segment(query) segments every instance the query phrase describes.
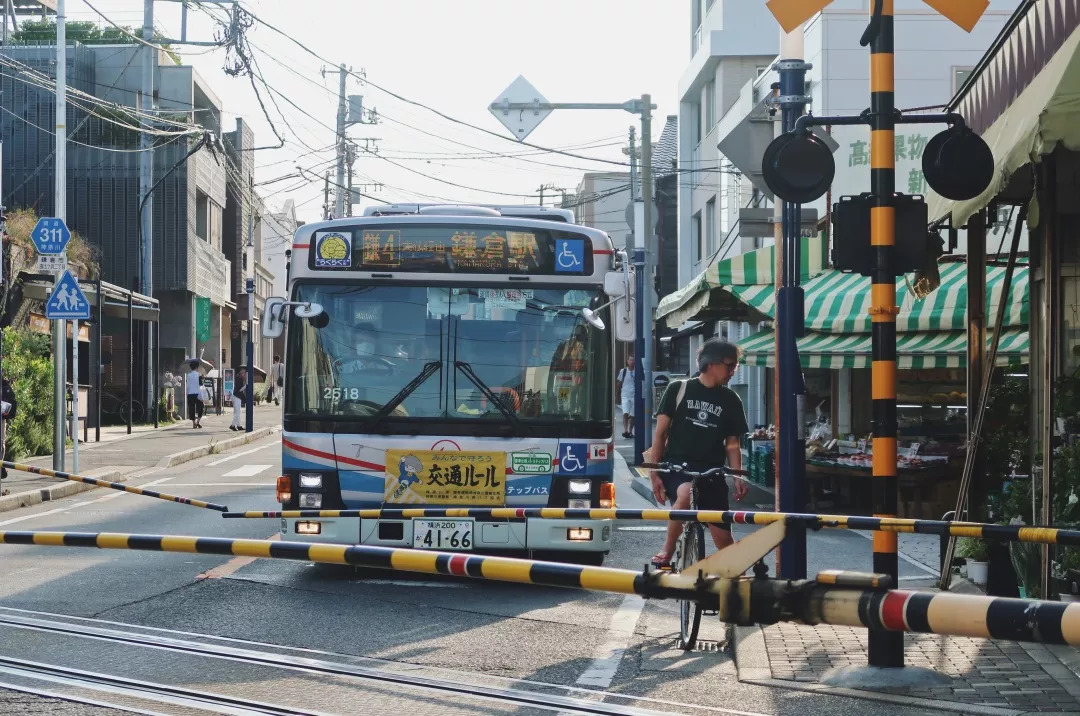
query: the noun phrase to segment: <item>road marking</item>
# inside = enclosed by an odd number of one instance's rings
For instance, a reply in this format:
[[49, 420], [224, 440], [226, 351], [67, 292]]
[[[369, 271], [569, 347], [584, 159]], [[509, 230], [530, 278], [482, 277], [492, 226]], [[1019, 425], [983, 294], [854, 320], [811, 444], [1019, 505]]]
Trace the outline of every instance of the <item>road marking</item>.
[[466, 588], [470, 586], [468, 583], [451, 582], [417, 581], [384, 579], [358, 579], [357, 583], [363, 585], [383, 585], [409, 587], [427, 587], [443, 589], [444, 588]]
[[626, 527], [617, 527], [616, 530], [619, 531], [644, 532], [666, 532], [668, 528], [665, 526], [630, 526]]
[[606, 689], [614, 678], [645, 604], [645, 600], [639, 595], [626, 595], [610, 621], [608, 632], [608, 639], [598, 647], [595, 658], [589, 667], [576, 681], [577, 685]]
[[[940, 572], [927, 566], [898, 550], [898, 558], [918, 568], [924, 572], [935, 578], [940, 576]], [[873, 532], [861, 531], [852, 531], [868, 540], [873, 540]]]
[[223, 478], [236, 477], [253, 477], [266, 470], [270, 469], [274, 465], [266, 464], [264, 465], [245, 465], [222, 475]]
[[[59, 513], [68, 512], [89, 505], [106, 501], [132, 493], [118, 491], [102, 497], [48, 510], [46, 511], [14, 518], [0, 522], [0, 526], [4, 526]], [[164, 478], [156, 481], [152, 481], [138, 486], [141, 487], [147, 487], [163, 483], [172, 478]]]
[[276, 440], [268, 445], [264, 445], [215, 460], [206, 464], [206, 466], [215, 466], [230, 461], [239, 457], [251, 454], [278, 444]]
[[[206, 579], [221, 579], [229, 577], [241, 569], [253, 563], [260, 558], [243, 556], [245, 557], [235, 557], [220, 565], [196, 576], [195, 580], [200, 581]], [[267, 538], [270, 541], [280, 541], [280, 533], [275, 533]]]
[[200, 483], [172, 483], [171, 487], [211, 487], [234, 486], [270, 488], [274, 488], [276, 484], [270, 483], [234, 482], [204, 482]]

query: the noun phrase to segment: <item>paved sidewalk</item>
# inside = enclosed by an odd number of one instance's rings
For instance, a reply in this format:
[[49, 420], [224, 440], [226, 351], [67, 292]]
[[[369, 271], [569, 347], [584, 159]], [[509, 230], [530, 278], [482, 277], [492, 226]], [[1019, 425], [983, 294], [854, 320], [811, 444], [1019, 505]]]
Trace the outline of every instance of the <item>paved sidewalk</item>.
[[835, 693], [888, 702], [937, 707], [958, 712], [999, 715], [1031, 713], [1080, 713], [1080, 652], [1072, 648], [994, 640], [923, 634], [905, 635], [905, 661], [907, 665], [928, 668], [946, 677], [946, 684], [929, 688], [878, 688], [874, 691], [833, 687], [820, 683], [826, 672], [837, 667], [867, 665], [867, 630], [848, 627], [782, 623], [766, 627], [736, 627], [735, 632], [735, 657], [739, 670], [739, 680], [809, 691]]
[[[123, 481], [127, 476], [149, 468], [171, 466], [220, 450], [226, 450], [260, 438], [281, 427], [281, 407], [261, 404], [254, 409], [254, 433], [231, 432], [232, 410], [227, 410], [220, 415], [208, 414], [203, 418], [201, 429], [193, 429], [189, 420], [161, 426], [157, 428], [137, 426], [129, 436], [125, 426], [102, 428], [102, 442], [79, 443], [79, 474], [105, 479]], [[89, 486], [9, 469], [7, 479], [3, 481], [0, 512], [43, 501], [41, 492], [47, 492], [45, 499], [52, 499], [77, 492]], [[52, 468], [52, 456], [41, 456], [18, 461], [38, 467]], [[65, 467], [71, 471], [70, 447], [66, 457]]]

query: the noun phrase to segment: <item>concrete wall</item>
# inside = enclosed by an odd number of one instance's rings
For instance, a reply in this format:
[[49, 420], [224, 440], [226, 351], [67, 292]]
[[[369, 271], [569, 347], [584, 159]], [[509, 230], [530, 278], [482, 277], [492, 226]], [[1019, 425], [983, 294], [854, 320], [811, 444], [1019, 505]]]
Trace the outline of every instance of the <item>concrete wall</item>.
[[577, 188], [577, 202], [582, 205], [573, 207], [578, 223], [604, 231], [608, 234], [616, 247], [625, 247], [627, 234], [632, 231], [625, 219], [625, 210], [631, 199], [629, 173], [619, 173], [586, 173]]

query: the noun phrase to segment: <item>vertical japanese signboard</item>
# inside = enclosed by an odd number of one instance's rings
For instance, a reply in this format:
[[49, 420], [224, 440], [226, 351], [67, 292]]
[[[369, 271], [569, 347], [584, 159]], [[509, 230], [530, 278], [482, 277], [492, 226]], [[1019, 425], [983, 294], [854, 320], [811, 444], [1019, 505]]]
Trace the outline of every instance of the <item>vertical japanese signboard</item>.
[[211, 337], [211, 303], [209, 298], [203, 297], [196, 297], [196, 338], [198, 342], [208, 342]]

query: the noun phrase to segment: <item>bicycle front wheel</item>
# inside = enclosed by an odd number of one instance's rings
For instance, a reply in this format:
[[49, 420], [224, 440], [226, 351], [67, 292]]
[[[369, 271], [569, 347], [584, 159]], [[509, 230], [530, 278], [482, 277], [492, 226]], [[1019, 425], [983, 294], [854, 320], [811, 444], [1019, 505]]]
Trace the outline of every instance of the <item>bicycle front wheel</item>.
[[[685, 526], [681, 539], [683, 543], [680, 553], [680, 560], [678, 565], [680, 572], [685, 572], [692, 565], [705, 558], [704, 529], [700, 523], [690, 523]], [[700, 626], [702, 609], [697, 602], [683, 599], [680, 603], [680, 647], [687, 651], [693, 650], [698, 636]]]

